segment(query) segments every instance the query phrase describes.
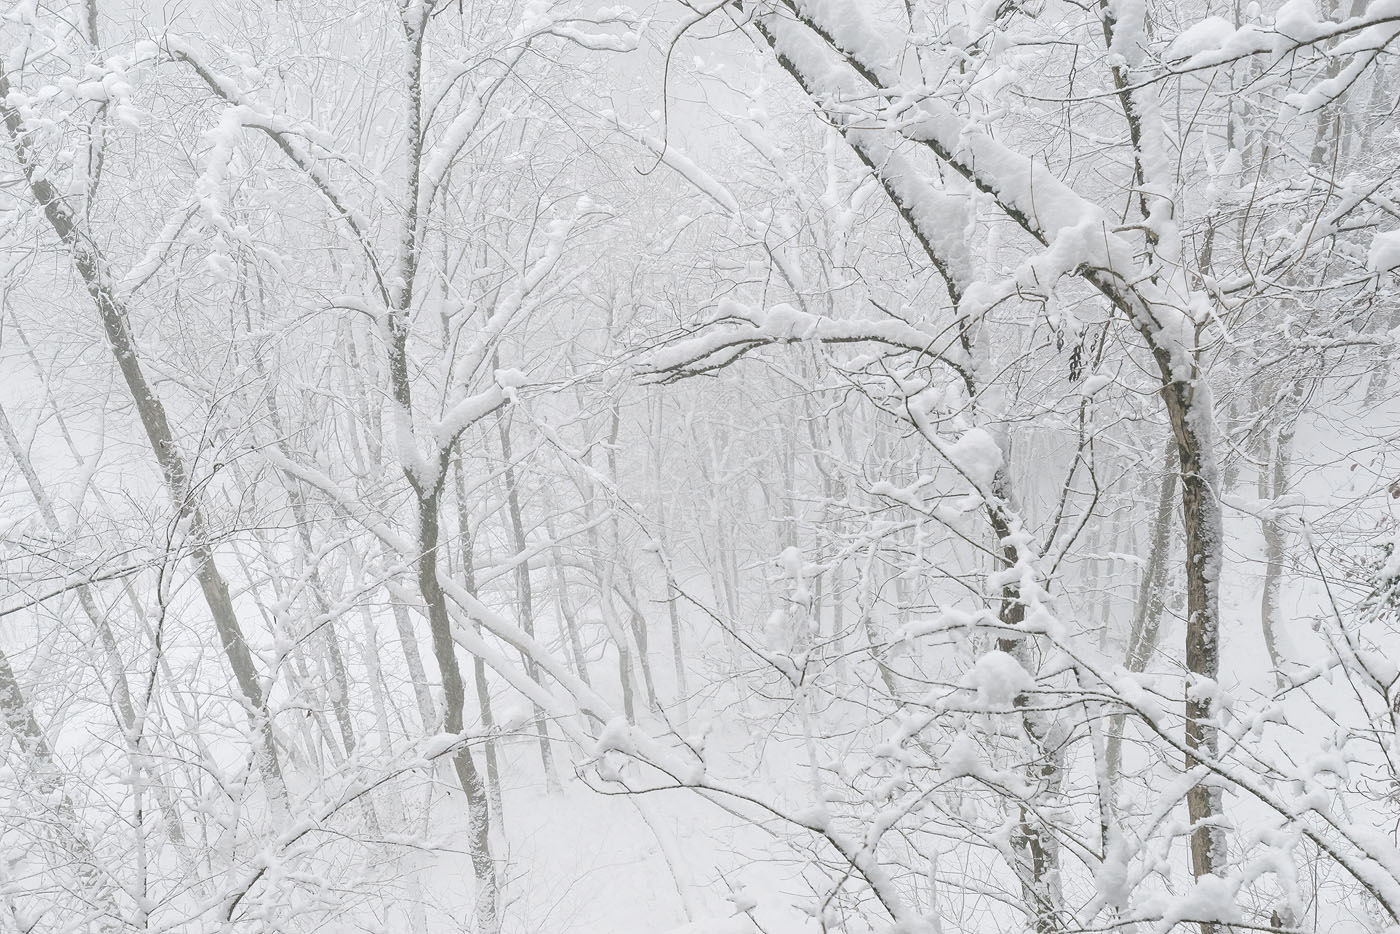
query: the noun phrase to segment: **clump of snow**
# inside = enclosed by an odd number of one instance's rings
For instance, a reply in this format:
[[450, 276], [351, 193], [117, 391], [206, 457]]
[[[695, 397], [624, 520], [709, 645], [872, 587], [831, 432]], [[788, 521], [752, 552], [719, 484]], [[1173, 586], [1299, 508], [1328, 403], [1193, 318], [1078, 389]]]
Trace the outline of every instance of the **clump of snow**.
[[1159, 722], [1166, 713], [1156, 695], [1148, 691], [1139, 681], [1139, 677], [1129, 673], [1123, 673], [1112, 680], [1111, 685], [1118, 696], [1138, 713], [1155, 723]]
[[1176, 37], [1167, 50], [1166, 57], [1169, 61], [1187, 58], [1202, 52], [1218, 50], [1232, 37], [1235, 31], [1233, 24], [1222, 17], [1211, 16], [1195, 24]]
[[946, 449], [946, 455], [960, 471], [980, 487], [990, 486], [1003, 462], [1002, 452], [992, 435], [984, 429], [975, 427], [965, 432], [957, 441]]
[[1219, 684], [1216, 680], [1191, 673], [1188, 677], [1186, 689], [1186, 698], [1191, 701], [1204, 702], [1214, 702], [1220, 699], [1222, 695]]
[[764, 626], [764, 636], [766, 645], [775, 651], [784, 651], [791, 647], [791, 635], [787, 611], [781, 607], [769, 614]]
[[424, 759], [431, 760], [443, 755], [455, 746], [462, 742], [464, 736], [455, 733], [443, 732], [428, 738], [423, 744], [421, 752]]
[[532, 717], [532, 710], [528, 704], [518, 699], [505, 705], [501, 711], [498, 720], [499, 728], [505, 732], [511, 732], [524, 726]]
[[1306, 42], [1318, 38], [1325, 30], [1326, 24], [1319, 21], [1317, 6], [1313, 0], [1288, 0], [1279, 10], [1275, 18], [1274, 28], [1277, 33], [1299, 42]]
[[932, 617], [913, 617], [902, 629], [899, 636], [900, 641], [909, 642], [921, 637], [948, 630], [970, 629], [980, 621], [995, 622], [995, 616], [985, 611], [979, 614], [975, 614], [952, 608], [945, 608]]
[[965, 734], [960, 734], [953, 741], [939, 760], [939, 774], [945, 778], [952, 778], [968, 776], [976, 776], [980, 773], [982, 761], [979, 748], [973, 739]]
[[1208, 164], [1209, 179], [1206, 191], [1206, 204], [1212, 207], [1223, 200], [1227, 201], [1239, 193], [1239, 178], [1243, 170], [1243, 158], [1240, 149], [1230, 148], [1217, 163]]
[[758, 900], [750, 894], [746, 886], [741, 883], [727, 895], [728, 900], [732, 902], [737, 912], [748, 912], [758, 907]]
[[792, 305], [785, 303], [777, 303], [761, 314], [761, 326], [764, 333], [779, 339], [802, 338], [808, 336], [813, 324], [810, 316], [804, 314]]
[[145, 112], [128, 104], [123, 103], [116, 106], [113, 111], [114, 117], [118, 123], [129, 129], [140, 129], [142, 122], [147, 116]]
[[1237, 884], [1218, 876], [1206, 875], [1197, 879], [1189, 889], [1172, 901], [1163, 913], [1157, 930], [1166, 931], [1182, 921], [1216, 921], [1229, 923], [1240, 920], [1241, 914], [1236, 902]]
[[1105, 374], [1093, 374], [1086, 378], [1080, 388], [1080, 394], [1085, 397], [1091, 397], [1106, 387], [1114, 382], [1113, 377]]
[[1000, 650], [992, 650], [981, 656], [962, 682], [965, 687], [976, 690], [979, 702], [990, 708], [1006, 708], [1011, 706], [1018, 695], [1032, 689], [1035, 681], [1014, 657]]
[[1356, 655], [1358, 661], [1369, 676], [1381, 687], [1387, 689], [1396, 682], [1400, 680], [1400, 666], [1386, 654], [1363, 650], [1357, 650]]
[[1111, 828], [1107, 857], [1101, 864], [1095, 875], [1096, 888], [1105, 902], [1111, 906], [1119, 908], [1127, 905], [1131, 891], [1128, 874], [1130, 855], [1121, 835], [1116, 828]]
[[512, 389], [519, 388], [528, 384], [528, 376], [522, 371], [515, 368], [502, 368], [495, 371], [494, 376], [496, 383], [503, 388]]
[[600, 757], [606, 753], [614, 751], [623, 753], [630, 756], [636, 756], [636, 751], [632, 733], [632, 727], [625, 717], [615, 717], [607, 723], [597, 740], [594, 751], [595, 755]]
[[1379, 273], [1387, 272], [1400, 266], [1400, 230], [1378, 233], [1372, 240], [1368, 256], [1367, 267], [1368, 271]]
[[811, 806], [794, 811], [791, 815], [792, 819], [807, 828], [819, 832], [824, 831], [830, 824], [830, 814], [823, 804], [819, 803]]

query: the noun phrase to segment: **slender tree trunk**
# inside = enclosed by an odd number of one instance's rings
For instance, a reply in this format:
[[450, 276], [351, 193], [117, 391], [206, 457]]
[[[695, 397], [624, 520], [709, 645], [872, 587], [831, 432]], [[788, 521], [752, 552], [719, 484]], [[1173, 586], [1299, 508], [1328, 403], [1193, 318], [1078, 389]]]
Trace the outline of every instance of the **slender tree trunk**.
[[[1394, 364], [1395, 352], [1393, 343], [1387, 341], [1380, 343], [1375, 352], [1376, 356], [1375, 363], [1368, 376], [1365, 395], [1365, 404], [1368, 409], [1381, 405], [1390, 395], [1389, 389]], [[1393, 308], [1378, 315], [1381, 321], [1378, 331], [1387, 332], [1400, 325], [1400, 309]]]
[[[517, 597], [521, 627], [532, 640], [535, 633], [532, 583], [530, 577], [528, 554], [529, 548], [523, 522], [519, 493], [518, 477], [513, 460], [507, 414], [502, 414], [496, 419], [503, 457], [508, 519], [513, 541], [519, 561], [515, 570]], [[534, 726], [538, 739], [542, 765], [547, 785], [552, 790], [558, 790], [558, 781], [553, 764], [547, 721], [541, 708], [533, 704]], [[532, 682], [539, 682], [538, 664], [528, 653], [522, 652], [521, 657], [528, 676]]]
[[[477, 596], [473, 547], [474, 542], [466, 497], [464, 471], [461, 458], [455, 459], [454, 490], [458, 516], [458, 549], [461, 559], [464, 586], [473, 596]], [[502, 834], [505, 827], [500, 775], [498, 741], [494, 735], [488, 735], [484, 745], [487, 776], [488, 795], [497, 826]], [[474, 684], [482, 726], [488, 734], [495, 734], [494, 714], [484, 660], [475, 654], [472, 659]], [[477, 633], [481, 633], [480, 623], [474, 623]]]
[[662, 470], [664, 434], [663, 401], [658, 399], [655, 404], [652, 421], [652, 479], [656, 500], [656, 531], [652, 543], [663, 572], [666, 591], [666, 602], [670, 632], [676, 701], [681, 721], [686, 720], [689, 695], [683, 652], [681, 623], [677, 604], [679, 593], [666, 545], [669, 517], [666, 492]]
[[689, 693], [684, 655], [681, 624], [677, 603], [679, 596], [679, 589], [673, 573], [670, 561], [665, 551], [664, 543], [658, 540], [656, 549], [658, 560], [662, 566], [667, 595], [666, 601], [670, 631], [676, 700], [680, 717], [683, 722], [688, 716], [687, 712]]
[[[1185, 706], [1186, 769], [1191, 770], [1199, 764], [1198, 753], [1214, 758], [1218, 749], [1218, 732], [1212, 700], [1219, 672], [1219, 573], [1222, 561], [1222, 522], [1219, 502], [1216, 498], [1217, 475], [1209, 445], [1210, 405], [1195, 394], [1206, 391], [1197, 380], [1165, 381], [1162, 391], [1177, 441], [1185, 538], [1186, 629], [1185, 658], [1188, 679]], [[1223, 804], [1219, 787], [1199, 782], [1187, 792], [1188, 812], [1193, 829], [1191, 839], [1192, 870], [1197, 878], [1218, 873], [1227, 865], [1224, 831], [1219, 822]], [[1214, 934], [1220, 926], [1213, 923], [1201, 923], [1202, 934]]]
[[[451, 633], [451, 623], [444, 595], [438, 580], [437, 553], [439, 539], [438, 496], [437, 492], [419, 492], [417, 507], [419, 531], [417, 565], [418, 586], [427, 608], [434, 651], [439, 668], [444, 698], [444, 732], [461, 735], [464, 728], [464, 686]], [[476, 918], [478, 930], [486, 934], [495, 934], [499, 929], [497, 876], [490, 849], [490, 826], [488, 797], [468, 746], [464, 745], [453, 756], [452, 763], [466, 798], [469, 821], [469, 852], [477, 884]]]
[[[87, 470], [88, 461], [73, 438], [62, 410], [53, 394], [44, 368], [18, 319], [13, 317], [10, 324], [43, 387], [45, 398], [51, 409], [54, 420], [69, 452], [81, 469]], [[184, 846], [185, 836], [181, 818], [159, 764], [164, 757], [143, 756], [142, 767], [151, 778], [153, 789], [165, 819], [164, 828], [169, 839], [178, 846]], [[151, 743], [144, 733], [144, 718], [149, 707], [150, 697], [146, 697], [137, 704], [133, 703], [124, 665], [119, 673], [114, 671], [112, 677], [122, 683], [117, 684], [119, 712], [127, 723], [121, 707], [121, 698], [124, 693], [133, 709], [128, 729], [141, 725], [140, 746], [147, 749]], [[83, 608], [102, 640], [110, 665], [119, 662], [121, 657], [114, 651], [116, 643], [107, 620], [107, 614], [98, 612], [95, 601], [89, 600]], [[148, 622], [144, 606], [139, 599], [129, 577], [122, 577], [120, 583], [122, 592], [137, 619]], [[16, 457], [23, 468], [34, 474], [31, 489], [43, 491], [39, 479], [28, 460], [17, 453]], [[90, 493], [102, 508], [109, 509], [105, 495], [94, 486]], [[189, 862], [188, 852], [181, 850], [181, 860]], [[79, 589], [80, 595], [89, 588]], [[44, 492], [45, 500], [52, 502]], [[107, 634], [100, 632], [105, 626]]]
[[420, 714], [424, 730], [436, 729], [439, 719], [428, 686], [427, 674], [414, 630], [407, 609], [401, 601], [394, 599], [391, 592], [391, 611]]
[[52, 748], [39, 725], [6, 653], [0, 650], [0, 714], [7, 728], [18, 738], [27, 756], [35, 762], [37, 775], [31, 787], [43, 796], [57, 790], [59, 797], [57, 805], [44, 805], [44, 811], [53, 806], [53, 820], [41, 813], [33, 815], [41, 822], [51, 822], [59, 844], [71, 857], [72, 869], [87, 898], [99, 905], [96, 929], [102, 933], [125, 930], [124, 918], [116, 900], [112, 879], [100, 867], [101, 863], [85, 835], [54, 759]]
[[[1207, 384], [1201, 377], [1198, 344], [1174, 347], [1162, 342], [1155, 308], [1134, 309], [1126, 296], [1120, 300], [1152, 353], [1160, 375], [1160, 391], [1177, 445], [1185, 545], [1186, 630], [1185, 767], [1189, 772], [1199, 764], [1199, 754], [1214, 758], [1219, 746], [1213, 701], [1219, 669], [1219, 577], [1223, 559], [1223, 525], [1218, 497], [1223, 484], [1212, 436], [1216, 415]], [[1182, 243], [1172, 215], [1172, 179], [1160, 176], [1159, 160], [1151, 151], [1165, 133], [1154, 86], [1135, 88], [1148, 71], [1144, 48], [1124, 42], [1125, 52], [1109, 64], [1134, 154], [1133, 181], [1138, 184], [1138, 206], [1143, 218], [1161, 218], [1160, 222], [1148, 222], [1144, 245], [1153, 254], [1179, 255]], [[1221, 872], [1227, 863], [1220, 791], [1215, 785], [1197, 782], [1186, 794], [1191, 827], [1192, 874], [1198, 879]], [[1120, 11], [1105, 0], [1100, 5], [1105, 46], [1114, 49]], [[1216, 934], [1220, 926], [1212, 921], [1200, 923], [1201, 934]], [[1175, 273], [1165, 270], [1156, 274], [1164, 285], [1171, 282]], [[1190, 288], [1178, 282], [1182, 294]]]
[[591, 483], [585, 486], [583, 509], [595, 578], [598, 584], [599, 608], [603, 624], [613, 639], [618, 655], [618, 669], [624, 715], [630, 721], [635, 721], [634, 681], [630, 647], [626, 632], [617, 622], [618, 614], [614, 596], [612, 574], [601, 552], [600, 537], [593, 522], [593, 488]]
[[[387, 369], [393, 412], [392, 426], [400, 448], [417, 448], [413, 425], [414, 410], [408, 349], [418, 258], [418, 201], [423, 153], [422, 86], [422, 46], [431, 8], [412, 4], [402, 9], [406, 56], [407, 124], [405, 130], [408, 169], [403, 202], [406, 208], [392, 283], [386, 291], [385, 325]], [[415, 563], [418, 589], [426, 608], [434, 654], [438, 664], [444, 699], [443, 729], [459, 736], [464, 730], [464, 685], [452, 635], [450, 615], [438, 576], [440, 497], [452, 451], [450, 445], [436, 448], [428, 458], [400, 464], [415, 497], [417, 527]], [[499, 883], [490, 847], [490, 813], [487, 793], [466, 743], [451, 758], [465, 796], [469, 822], [468, 850], [476, 882], [475, 916], [478, 934], [497, 934], [500, 928]]]
[[[1261, 628], [1266, 648], [1270, 657], [1276, 687], [1281, 689], [1287, 686], [1278, 634], [1282, 624], [1280, 603], [1283, 579], [1286, 535], [1273, 507], [1269, 505], [1261, 518], [1264, 549], [1264, 576], [1261, 597]], [[1288, 470], [1294, 434], [1305, 387], [1302, 379], [1293, 382], [1285, 399], [1279, 400], [1277, 421], [1272, 426], [1272, 444], [1267, 445], [1268, 455], [1259, 475], [1259, 493], [1261, 498], [1275, 500], [1285, 495], [1288, 488]]]
[[[648, 705], [653, 711], [659, 708], [650, 661], [647, 621], [641, 611], [634, 579], [630, 566], [623, 556], [623, 542], [617, 513], [614, 509], [609, 518], [613, 552], [610, 567], [621, 567], [621, 593], [629, 610], [631, 632], [637, 648], [637, 664], [641, 674]], [[615, 398], [611, 406], [609, 439], [605, 449], [610, 481], [614, 490], [621, 489], [616, 453], [620, 430], [620, 404]], [[616, 575], [610, 573], [610, 579], [616, 581]]]
[[[331, 703], [347, 756], [353, 755], [356, 745], [356, 735], [349, 707], [349, 676], [341, 649], [337, 623], [330, 612], [330, 604], [318, 565], [313, 563], [309, 570], [309, 579], [314, 605], [321, 619], [321, 642], [331, 666], [332, 682]], [[286, 477], [285, 488], [295, 527], [308, 561], [315, 562], [317, 558], [311, 535], [311, 518], [299, 481], [293, 477]], [[260, 352], [254, 351], [253, 359], [254, 366], [265, 386], [265, 401], [278, 450], [288, 460], [292, 459], [287, 440], [288, 434], [276, 397], [276, 391], [270, 379]]]
[[[1164, 446], [1162, 475], [1152, 527], [1152, 536], [1147, 560], [1137, 597], [1134, 619], [1125, 650], [1124, 661], [1126, 670], [1136, 673], [1143, 672], [1158, 646], [1161, 619], [1165, 608], [1165, 585], [1171, 545], [1171, 533], [1177, 498], [1178, 459], [1175, 440], [1169, 436]], [[1117, 712], [1111, 715], [1106, 746], [1106, 759], [1108, 774], [1111, 778], [1120, 775], [1122, 742], [1126, 719], [1125, 714]]]
[[[129, 741], [137, 735], [138, 724], [127, 677], [127, 667], [120, 654], [115, 636], [105, 614], [98, 609], [91, 590], [85, 583], [75, 588], [79, 603], [97, 635], [107, 660], [119, 722]], [[0, 434], [25, 479], [43, 521], [56, 541], [61, 539], [63, 530], [57, 514], [43, 484], [13, 429], [2, 404], [0, 404]]]
[[[546, 533], [550, 539], [551, 566], [554, 580], [556, 608], [565, 631], [566, 640], [575, 673], [585, 686], [592, 687], [588, 669], [586, 651], [582, 645], [577, 614], [570, 601], [569, 584], [552, 518], [545, 518]], [[549, 505], [552, 512], [552, 501]]]
[[[330, 664], [331, 704], [346, 755], [353, 755], [356, 747], [356, 734], [349, 708], [350, 679], [341, 649], [338, 629], [319, 569], [314, 565], [307, 570], [313, 604], [318, 616], [320, 633], [316, 641], [320, 643]], [[310, 529], [311, 520], [304, 497], [296, 479], [288, 476], [285, 486], [294, 523], [307, 561], [317, 561]], [[279, 439], [277, 445], [284, 457], [291, 458], [284, 442], [279, 418], [275, 413], [275, 406], [270, 403], [269, 407], [273, 412], [273, 423]]]
[[[1010, 843], [1020, 864], [1013, 866], [1021, 880], [1023, 901], [1037, 934], [1050, 934], [1061, 929], [1060, 910], [1059, 847], [1051, 829], [1047, 827], [1028, 799], [1018, 803], [1019, 821]], [[1063, 750], [1053, 735], [1054, 723], [1052, 714], [1027, 710], [1021, 714], [1022, 729], [1030, 755], [1025, 770], [1033, 799], [1056, 795], [1063, 782]], [[1011, 526], [1001, 506], [993, 503], [988, 512], [995, 540], [1002, 543], [1002, 568], [1014, 567], [1018, 559], [1017, 547], [1011, 544]], [[1007, 627], [1020, 627], [1026, 615], [1019, 585], [1013, 580], [1002, 587], [999, 615], [1000, 622]], [[997, 641], [997, 649], [1013, 656], [1027, 672], [1034, 673], [1039, 667], [1031, 656], [1029, 641], [1021, 636], [1002, 636]], [[1009, 503], [1009, 482], [1004, 469], [997, 470], [993, 491], [998, 503]], [[1025, 706], [1024, 697], [1017, 697], [1016, 706]]]

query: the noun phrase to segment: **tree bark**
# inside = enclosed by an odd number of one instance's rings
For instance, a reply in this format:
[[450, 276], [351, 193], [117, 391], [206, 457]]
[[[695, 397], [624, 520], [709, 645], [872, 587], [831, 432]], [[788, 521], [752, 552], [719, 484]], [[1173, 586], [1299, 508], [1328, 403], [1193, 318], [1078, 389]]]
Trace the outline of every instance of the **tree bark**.
[[[1222, 524], [1220, 506], [1215, 494], [1216, 472], [1208, 439], [1209, 423], [1208, 404], [1195, 395], [1204, 388], [1195, 380], [1166, 381], [1166, 368], [1162, 392], [1177, 440], [1185, 543], [1185, 574], [1187, 621], [1185, 641], [1185, 659], [1188, 676], [1185, 705], [1185, 768], [1191, 771], [1200, 763], [1199, 754], [1214, 759], [1218, 750], [1218, 728], [1214, 719], [1214, 698], [1219, 671], [1219, 572], [1222, 562]], [[1187, 807], [1192, 827], [1191, 844], [1192, 870], [1197, 878], [1218, 873], [1227, 864], [1224, 831], [1219, 822], [1223, 804], [1219, 786], [1198, 781], [1187, 793]], [[1201, 922], [1201, 934], [1214, 934], [1220, 926], [1212, 922]]]

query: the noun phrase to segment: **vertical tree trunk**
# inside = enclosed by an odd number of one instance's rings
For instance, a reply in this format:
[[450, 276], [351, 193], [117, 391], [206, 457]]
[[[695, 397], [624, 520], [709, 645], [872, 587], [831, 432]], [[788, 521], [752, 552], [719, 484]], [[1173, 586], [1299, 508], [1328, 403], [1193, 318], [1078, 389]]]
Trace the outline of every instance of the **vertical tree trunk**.
[[[27, 756], [37, 763], [33, 789], [44, 795], [57, 791], [59, 796], [52, 823], [60, 846], [70, 854], [74, 874], [84, 890], [84, 897], [101, 905], [95, 927], [102, 932], [115, 932], [125, 929], [123, 914], [117, 903], [110, 876], [99, 868], [100, 863], [84, 833], [55, 762], [51, 745], [39, 725], [6, 653], [0, 650], [0, 716], [9, 730], [17, 737]], [[35, 814], [41, 822], [46, 822], [46, 815]]]
[[[416, 568], [419, 590], [426, 605], [434, 650], [439, 668], [444, 698], [444, 732], [461, 735], [464, 728], [464, 687], [452, 637], [450, 617], [438, 577], [437, 554], [439, 535], [438, 495], [436, 491], [419, 491], [417, 507], [419, 532]], [[469, 853], [477, 884], [476, 918], [478, 932], [496, 934], [500, 925], [498, 914], [498, 883], [490, 846], [490, 825], [487, 793], [468, 747], [464, 745], [453, 755], [452, 763], [466, 798], [469, 823]]]
[[[575, 674], [585, 686], [591, 687], [592, 682], [588, 669], [586, 652], [582, 644], [577, 614], [570, 601], [569, 584], [553, 519], [548, 517], [545, 521], [546, 533], [552, 543], [550, 549], [552, 574], [554, 579], [556, 608], [564, 629], [565, 641]], [[553, 512], [553, 503], [551, 499], [547, 504], [548, 511]]]
[[[1285, 533], [1273, 507], [1266, 506], [1261, 521], [1264, 549], [1264, 575], [1260, 606], [1262, 635], [1270, 658], [1276, 687], [1282, 689], [1288, 684], [1283, 670], [1284, 661], [1279, 644], [1279, 630], [1282, 624], [1280, 603], [1284, 571]], [[1285, 399], [1276, 400], [1277, 417], [1271, 426], [1272, 443], [1266, 445], [1267, 457], [1260, 470], [1258, 486], [1261, 499], [1275, 500], [1286, 494], [1288, 487], [1288, 470], [1293, 440], [1305, 387], [1302, 379], [1293, 380]]]
[[394, 599], [391, 591], [390, 596], [392, 602], [391, 609], [400, 643], [420, 714], [423, 727], [426, 731], [436, 729], [440, 718], [436, 712], [428, 686], [427, 676], [418, 644], [407, 609], [402, 602]]
[[[1163, 452], [1163, 469], [1153, 521], [1148, 557], [1137, 596], [1134, 618], [1124, 654], [1124, 665], [1129, 672], [1142, 673], [1157, 648], [1161, 621], [1165, 605], [1165, 587], [1171, 544], [1171, 533], [1177, 499], [1178, 457], [1174, 438], [1168, 437]], [[1125, 713], [1115, 712], [1110, 719], [1105, 758], [1110, 778], [1120, 775], [1122, 742], [1126, 719]]]
[[673, 572], [666, 544], [669, 519], [667, 504], [668, 495], [666, 491], [662, 473], [664, 428], [663, 401], [657, 399], [652, 420], [652, 479], [656, 501], [656, 529], [652, 543], [663, 572], [666, 591], [666, 602], [670, 631], [675, 693], [679, 714], [682, 721], [686, 721], [689, 692], [683, 654], [681, 623], [678, 608], [679, 590]]
[[680, 718], [683, 722], [688, 716], [687, 712], [689, 693], [684, 655], [681, 623], [677, 603], [679, 596], [679, 588], [674, 576], [669, 558], [665, 551], [665, 545], [658, 539], [656, 550], [658, 560], [662, 566], [667, 595], [666, 602], [670, 629], [673, 669], [675, 680], [675, 695]]
[[[612, 534], [612, 552], [609, 569], [621, 568], [621, 594], [629, 611], [630, 629], [637, 648], [636, 657], [649, 707], [656, 711], [659, 707], [650, 660], [647, 621], [641, 610], [631, 566], [624, 558], [622, 537], [616, 509], [609, 516], [609, 527]], [[611, 424], [608, 443], [605, 448], [610, 481], [614, 490], [621, 489], [616, 453], [620, 429], [620, 404], [615, 398], [611, 407]], [[616, 585], [617, 575], [610, 569], [609, 580]]]
[[[528, 554], [528, 543], [524, 527], [519, 495], [518, 476], [513, 462], [508, 417], [503, 414], [498, 416], [497, 423], [503, 457], [508, 519], [513, 541], [519, 561], [515, 570], [517, 597], [521, 627], [532, 640], [535, 633], [532, 583], [530, 577]], [[553, 764], [547, 722], [539, 705], [533, 705], [534, 727], [538, 738], [542, 767], [548, 788], [557, 791], [558, 781]], [[534, 683], [539, 681], [538, 664], [529, 653], [522, 652], [521, 657], [528, 676]]]
[[[1182, 512], [1185, 535], [1185, 574], [1187, 622], [1185, 641], [1185, 659], [1188, 678], [1185, 704], [1186, 769], [1191, 770], [1199, 764], [1198, 753], [1214, 758], [1219, 746], [1213, 701], [1219, 670], [1219, 573], [1222, 561], [1222, 519], [1215, 489], [1218, 481], [1209, 441], [1209, 402], [1196, 395], [1206, 391], [1196, 380], [1165, 381], [1170, 368], [1164, 367], [1163, 395], [1176, 439], [1179, 459]], [[1219, 873], [1226, 864], [1225, 833], [1219, 822], [1223, 803], [1219, 787], [1199, 782], [1187, 792], [1187, 807], [1192, 826], [1191, 853], [1193, 874], [1198, 878]], [[1201, 934], [1215, 934], [1220, 925], [1203, 921]]]
[[599, 535], [593, 521], [593, 484], [586, 482], [583, 490], [584, 498], [583, 508], [594, 574], [598, 586], [599, 608], [602, 621], [612, 638], [618, 654], [618, 673], [625, 717], [630, 721], [635, 721], [635, 694], [632, 658], [626, 631], [617, 621], [618, 615], [610, 566], [603, 557]]
[[[330, 612], [330, 602], [318, 567], [314, 563], [309, 570], [309, 581], [315, 607], [322, 620], [320, 641], [330, 662], [332, 678], [331, 703], [347, 756], [353, 755], [356, 745], [356, 735], [349, 707], [349, 676], [341, 649], [337, 623]], [[298, 479], [287, 477], [285, 487], [296, 530], [307, 560], [315, 562], [316, 558], [311, 533], [311, 518]], [[266, 387], [266, 405], [279, 452], [290, 461], [291, 455], [287, 442], [288, 433], [277, 402], [275, 389], [270, 380], [260, 354], [255, 351], [253, 355], [254, 366]]]
[[[108, 663], [119, 722], [129, 741], [139, 742], [138, 724], [127, 677], [127, 667], [120, 654], [115, 636], [105, 614], [98, 609], [90, 588], [84, 583], [76, 588], [79, 604], [97, 634]], [[51, 500], [27, 453], [15, 433], [1, 402], [0, 404], [0, 437], [8, 448], [28, 486], [42, 520], [55, 540], [61, 539], [62, 527]]]
[[[1059, 876], [1059, 846], [1051, 831], [1028, 801], [1018, 803], [1019, 822], [1010, 842], [1020, 864], [1013, 866], [1020, 878], [1024, 905], [1037, 934], [1050, 934], [1060, 930], [1061, 886]], [[1024, 711], [1020, 717], [1029, 757], [1024, 771], [1034, 798], [1056, 794], [1063, 782], [1063, 751], [1052, 737], [1053, 715], [1044, 712]], [[996, 542], [1000, 544], [1002, 569], [1013, 567], [1018, 561], [1017, 550], [1010, 537], [1012, 529], [1003, 505], [1009, 503], [1010, 482], [1004, 467], [999, 469], [993, 482], [994, 503], [989, 504], [987, 511]], [[999, 614], [1000, 623], [1009, 627], [1020, 627], [1025, 617], [1025, 607], [1018, 583], [1013, 579], [1002, 587]], [[997, 639], [997, 649], [1013, 656], [1027, 672], [1035, 672], [1038, 666], [1030, 655], [1028, 641], [1022, 636], [1007, 635]], [[1016, 706], [1024, 706], [1024, 697], [1017, 697]]]
[[[1216, 415], [1199, 363], [1199, 325], [1195, 339], [1174, 347], [1161, 339], [1159, 312], [1144, 297], [1120, 295], [1116, 301], [1129, 315], [1152, 353], [1160, 375], [1160, 390], [1177, 445], [1185, 545], [1186, 628], [1185, 767], [1189, 772], [1199, 764], [1198, 753], [1214, 757], [1219, 744], [1214, 707], [1219, 664], [1219, 578], [1223, 555], [1223, 525], [1218, 497], [1222, 481], [1211, 434]], [[1109, 65], [1133, 151], [1133, 180], [1138, 186], [1138, 208], [1146, 223], [1143, 243], [1151, 255], [1179, 256], [1182, 245], [1172, 198], [1176, 180], [1163, 175], [1156, 147], [1163, 144], [1165, 133], [1154, 87], [1135, 88], [1146, 73], [1145, 50], [1130, 40]], [[1220, 823], [1223, 801], [1218, 786], [1197, 782], [1186, 794], [1191, 827], [1192, 874], [1198, 879], [1223, 871], [1226, 858], [1224, 831]], [[1116, 49], [1120, 9], [1102, 0], [1100, 13], [1106, 49]], [[1184, 296], [1190, 288], [1166, 267], [1153, 279]], [[1200, 923], [1201, 934], [1216, 934], [1220, 926], [1212, 921]]]
[[[418, 201], [424, 139], [422, 113], [422, 46], [432, 7], [411, 4], [401, 9], [406, 49], [406, 117], [407, 175], [403, 202], [406, 208], [392, 283], [384, 292], [387, 371], [393, 411], [392, 428], [402, 451], [413, 450], [413, 462], [404, 457], [401, 467], [415, 498], [417, 527], [414, 559], [419, 593], [426, 607], [433, 650], [439, 669], [444, 699], [443, 727], [446, 733], [461, 734], [464, 728], [464, 686], [453, 640], [449, 613], [438, 575], [440, 499], [453, 445], [440, 446], [426, 459], [418, 451], [413, 425], [414, 409], [408, 349], [418, 263]], [[490, 813], [487, 795], [468, 746], [464, 744], [451, 758], [465, 796], [469, 822], [468, 849], [476, 884], [476, 923], [479, 934], [497, 934], [500, 928], [499, 884], [490, 846]]]
[[[454, 486], [458, 523], [458, 549], [461, 559], [464, 586], [473, 596], [477, 596], [473, 550], [474, 542], [466, 497], [464, 471], [460, 457], [455, 459]], [[498, 739], [489, 734], [484, 743], [488, 794], [492, 811], [496, 816], [496, 825], [503, 833], [505, 828], [499, 764]], [[472, 660], [474, 685], [481, 722], [488, 734], [494, 733], [495, 721], [484, 659], [474, 655]], [[475, 622], [477, 633], [481, 632], [480, 624]]]

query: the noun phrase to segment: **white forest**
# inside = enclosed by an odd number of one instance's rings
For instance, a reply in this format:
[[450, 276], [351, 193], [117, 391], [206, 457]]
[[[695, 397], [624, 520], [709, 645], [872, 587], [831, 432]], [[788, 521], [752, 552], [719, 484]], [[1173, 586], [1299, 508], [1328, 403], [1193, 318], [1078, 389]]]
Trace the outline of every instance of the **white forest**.
[[1400, 0], [407, 0], [0, 0], [0, 932], [384, 934], [1396, 934], [1400, 913]]

